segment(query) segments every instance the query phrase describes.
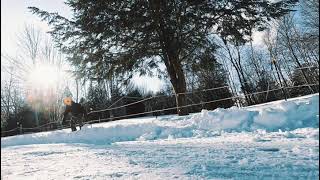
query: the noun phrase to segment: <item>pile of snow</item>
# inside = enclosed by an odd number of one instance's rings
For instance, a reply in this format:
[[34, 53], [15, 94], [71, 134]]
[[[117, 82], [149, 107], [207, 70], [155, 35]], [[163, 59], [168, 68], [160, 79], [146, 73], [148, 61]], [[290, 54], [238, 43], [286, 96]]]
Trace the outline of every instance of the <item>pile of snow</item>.
[[290, 131], [300, 128], [319, 128], [319, 94], [315, 94], [298, 98], [290, 99], [286, 101], [283, 100], [265, 104], [243, 108], [233, 107], [226, 109], [217, 109], [213, 111], [202, 110], [202, 112], [183, 117], [175, 116], [176, 115], [158, 117], [157, 119], [153, 117], [145, 118], [137, 118], [112, 122], [90, 125], [86, 125], [81, 131], [71, 132], [69, 129], [56, 131], [14, 136], [12, 137], [1, 138], [1, 147], [17, 145], [57, 143], [78, 143], [101, 144], [105, 144], [124, 141], [133, 141], [182, 138], [195, 137], [193, 138], [216, 136], [228, 132], [256, 131], [261, 129], [265, 131], [284, 131], [286, 136], [291, 137], [296, 137]]
[[217, 109], [213, 111], [202, 110], [202, 112], [193, 116], [189, 121], [189, 122], [194, 124], [198, 129], [215, 130], [226, 130], [249, 131], [260, 129], [265, 129], [269, 131], [276, 131], [280, 129], [289, 130], [306, 127], [319, 127], [319, 94], [309, 96], [298, 99], [297, 98], [286, 101], [280, 101], [252, 107], [242, 108], [232, 107], [228, 109]]

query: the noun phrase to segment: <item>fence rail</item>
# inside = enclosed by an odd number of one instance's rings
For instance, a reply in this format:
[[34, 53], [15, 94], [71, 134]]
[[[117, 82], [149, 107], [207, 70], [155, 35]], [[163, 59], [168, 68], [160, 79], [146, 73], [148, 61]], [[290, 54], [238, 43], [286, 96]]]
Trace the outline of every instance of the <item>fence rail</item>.
[[10, 130], [6, 130], [6, 131], [1, 130], [1, 133], [5, 133], [14, 131], [18, 129], [18, 127], [14, 128]]
[[[270, 92], [287, 89], [297, 88], [304, 87], [319, 86], [319, 84], [305, 84], [303, 85], [294, 85], [289, 87], [283, 86], [273, 89], [269, 89], [269, 84], [267, 90], [256, 92], [243, 94], [215, 100], [196, 103], [192, 103], [187, 105], [160, 109], [156, 110], [147, 111], [139, 113], [129, 114], [120, 116], [95, 119], [83, 123], [85, 124], [89, 124], [93, 123], [104, 122], [112, 120], [116, 120], [130, 117], [166, 111], [175, 110], [179, 108], [185, 108], [202, 105], [229, 100], [236, 100], [233, 102], [236, 102], [242, 98], [249, 97], [260, 94], [267, 93], [266, 98]], [[145, 102], [154, 99], [161, 97], [170, 97], [183, 94], [191, 94], [218, 90], [228, 88], [232, 89], [232, 87], [228, 85], [223, 86], [194, 91], [181, 93], [174, 93], [166, 95], [160, 95], [148, 97], [143, 99], [138, 97], [134, 97], [126, 96], [120, 98], [107, 108], [99, 110], [90, 111], [88, 114], [99, 113], [103, 112], [110, 111], [126, 107], [135, 105], [136, 104]], [[15, 130], [20, 130], [20, 134], [24, 130], [40, 130], [44, 127], [48, 127], [49, 125], [54, 124], [59, 128], [52, 129], [50, 130], [54, 130], [68, 128], [71, 126], [63, 126], [60, 121], [55, 121], [51, 122], [35, 127], [28, 128], [26, 127], [17, 127], [10, 130], [4, 130], [6, 131], [1, 130], [1, 134], [12, 132], [17, 131]], [[142, 99], [137, 101], [127, 104], [116, 107], [112, 107], [124, 98], [135, 99]], [[301, 70], [305, 69], [320, 68], [317, 66], [309, 66], [305, 67], [295, 68]], [[285, 100], [287, 97], [285, 93]], [[250, 83], [248, 82], [241, 82], [244, 83]], [[71, 120], [67, 120], [68, 123]]]
[[[123, 115], [124, 116], [119, 116], [106, 118], [96, 119], [84, 122], [83, 124], [89, 124], [108, 121], [121, 119], [136, 116], [154, 113], [158, 112], [162, 112], [172, 110], [174, 110], [178, 108], [185, 108], [218, 102], [229, 100], [238, 100], [245, 97], [246, 96], [251, 96], [260, 94], [267, 93], [284, 89], [290, 89], [303, 87], [318, 86], [320, 85], [318, 84], [303, 84], [305, 85], [300, 85], [288, 87], [279, 87], [274, 89], [270, 89], [262, 91], [246, 94], [237, 95], [225, 98], [202, 102], [198, 103], [194, 103], [182, 106], [176, 107], [178, 106], [167, 108], [165, 108], [157, 110], [147, 111], [139, 113]], [[57, 130], [71, 127], [69, 126], [63, 126], [60, 121], [53, 121], [55, 122], [50, 122], [36, 127], [28, 128], [23, 128], [17, 127], [13, 129], [4, 131], [1, 130], [1, 134], [6, 133], [14, 131], [18, 129], [23, 130], [36, 130], [34, 129], [40, 130], [40, 128], [45, 127], [52, 124], [55, 124], [59, 127], [55, 129], [50, 129], [53, 130]], [[157, 97], [166, 96], [171, 96], [175, 94], [170, 94], [172, 95], [166, 95], [154, 96], [147, 98], [131, 103], [122, 106], [111, 108], [104, 109], [95, 111], [91, 111], [89, 114], [101, 112], [108, 111], [125, 107], [129, 106], [149, 100], [150, 100]], [[221, 87], [206, 89], [199, 91], [195, 91], [198, 92], [211, 91], [230, 87], [228, 86], [223, 86]], [[194, 92], [188, 92], [184, 93], [179, 93], [181, 94], [185, 94], [196, 93]], [[67, 120], [68, 123], [71, 120]]]
[[156, 112], [160, 112], [164, 111], [173, 110], [179, 108], [185, 108], [189, 107], [202, 105], [211, 103], [223, 101], [228, 100], [237, 99], [245, 96], [249, 96], [266, 93], [266, 92], [270, 92], [285, 89], [290, 89], [299, 87], [314, 86], [319, 86], [319, 84], [309, 84], [305, 85], [301, 85], [289, 87], [281, 87], [269, 90], [261, 91], [253, 93], [240, 95], [215, 100], [198, 103], [195, 103], [183, 106], [167, 108], [162, 109], [158, 110], [154, 110], [145, 112], [132, 114], [121, 116], [107, 118], [92, 120], [85, 123], [100, 122], [102, 122], [107, 120], [111, 120], [113, 119], [130, 117], [140, 115], [148, 114]]
[[185, 94], [189, 94], [202, 92], [215, 90], [220, 89], [228, 88], [230, 86], [220, 86], [222, 87], [211, 88], [198, 91], [189, 92], [181, 93], [166, 95], [162, 95], [154, 96], [140, 100], [141, 101], [138, 101], [124, 105], [118, 107], [110, 108], [103, 109], [89, 112], [88, 114], [96, 113], [99, 112], [103, 112], [117, 109], [129, 106], [143, 102], [147, 101], [148, 100], [160, 97], [164, 97], [164, 96], [168, 97], [176, 95]]

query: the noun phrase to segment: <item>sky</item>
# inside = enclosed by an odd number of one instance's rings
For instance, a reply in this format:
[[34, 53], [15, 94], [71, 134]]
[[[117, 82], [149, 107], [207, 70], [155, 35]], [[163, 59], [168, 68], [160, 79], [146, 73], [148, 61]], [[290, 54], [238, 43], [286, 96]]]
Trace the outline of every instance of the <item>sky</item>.
[[[40, 18], [30, 12], [26, 7], [34, 6], [46, 11], [51, 12], [56, 12], [65, 17], [70, 18], [71, 16], [71, 11], [69, 7], [64, 4], [64, 0], [1, 0], [1, 53], [6, 53], [14, 57], [18, 50], [17, 45], [17, 36], [23, 29], [26, 24], [32, 24], [40, 28], [44, 31], [48, 31], [49, 27], [47, 26], [46, 22], [42, 22]], [[163, 83], [160, 79], [156, 78], [146, 77], [142, 77], [134, 76], [133, 80], [135, 84], [139, 87], [144, 87], [146, 90], [154, 92], [160, 90]], [[0, 73], [3, 74], [3, 72]]]
[[31, 6], [35, 6], [48, 11], [53, 12], [57, 12], [63, 16], [70, 17], [70, 11], [68, 7], [64, 5], [62, 0], [1, 0], [1, 52], [6, 52], [12, 54], [17, 51], [16, 42], [16, 35], [21, 32], [25, 24], [33, 24], [38, 27], [45, 31], [50, 30], [45, 22], [41, 22], [39, 18], [28, 11], [27, 7]]

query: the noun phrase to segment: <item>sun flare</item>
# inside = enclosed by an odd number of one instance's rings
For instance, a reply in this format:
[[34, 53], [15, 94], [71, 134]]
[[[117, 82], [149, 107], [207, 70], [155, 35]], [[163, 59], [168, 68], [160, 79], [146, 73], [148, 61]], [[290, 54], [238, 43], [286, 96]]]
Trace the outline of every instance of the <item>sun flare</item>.
[[39, 64], [33, 68], [28, 74], [26, 84], [27, 82], [27, 101], [32, 105], [40, 104], [45, 105], [49, 105], [56, 101], [59, 96], [58, 92], [60, 87], [64, 81], [66, 79], [67, 75], [62, 69], [55, 65], [51, 64]]
[[51, 88], [55, 87], [58, 83], [62, 75], [62, 73], [57, 67], [44, 64], [38, 66], [31, 71], [28, 78], [28, 82], [33, 86], [35, 86], [39, 88]]

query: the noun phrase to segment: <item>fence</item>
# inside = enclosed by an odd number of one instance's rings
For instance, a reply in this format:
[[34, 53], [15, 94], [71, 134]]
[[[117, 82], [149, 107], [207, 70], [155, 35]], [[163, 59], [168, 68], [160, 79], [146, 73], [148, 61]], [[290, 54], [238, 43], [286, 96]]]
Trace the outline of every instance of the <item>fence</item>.
[[[203, 105], [211, 103], [215, 103], [224, 101], [231, 100], [239, 106], [238, 102], [250, 97], [257, 95], [265, 94], [267, 98], [270, 92], [281, 91], [283, 94], [285, 89], [290, 89], [307, 87], [309, 88], [320, 85], [318, 84], [313, 84], [307, 84], [285, 87], [287, 86], [283, 86], [273, 89], [269, 89], [269, 83], [267, 90], [256, 92], [248, 93], [240, 95], [234, 95], [229, 97], [218, 99], [200, 102], [196, 103], [192, 101], [186, 105], [177, 107], [177, 106], [166, 108], [141, 112], [139, 113], [129, 114], [113, 117], [95, 119], [88, 121], [84, 122], [84, 124], [88, 124], [104, 122], [112, 121], [130, 117], [139, 116], [168, 111], [177, 110], [177, 108], [187, 108], [192, 107], [199, 106], [203, 107]], [[136, 105], [140, 103], [143, 103], [154, 100], [161, 97], [174, 97], [177, 95], [183, 94], [185, 95], [198, 93], [209, 92], [209, 91], [214, 92], [218, 90], [222, 90], [227, 89], [231, 92], [233, 92], [231, 87], [226, 85], [226, 86], [211, 88], [189, 92], [165, 95], [160, 95], [148, 97], [143, 99], [136, 97], [127, 97], [129, 96], [122, 97], [105, 109], [90, 111], [87, 115], [98, 113], [107, 112], [111, 115], [113, 110], [124, 108]], [[51, 122], [35, 127], [22, 127], [22, 125], [19, 126], [10, 130], [1, 130], [1, 136], [13, 135], [20, 134], [37, 132], [41, 131], [50, 131], [68, 128], [71, 126], [66, 126], [62, 125], [60, 121], [54, 121], [56, 122]], [[137, 101], [116, 107], [112, 107], [124, 98], [137, 99], [142, 99]], [[315, 68], [319, 69], [319, 66], [310, 66], [308, 67], [295, 68], [300, 70], [307, 69]], [[57, 128], [47, 128], [53, 125]], [[284, 99], [288, 97], [284, 93]], [[314, 93], [312, 90], [309, 94]], [[241, 82], [244, 83], [249, 83], [247, 82]], [[318, 86], [317, 93], [319, 90]], [[44, 130], [43, 127], [46, 127]]]
[[[268, 93], [285, 89], [291, 89], [295, 88], [308, 87], [319, 86], [319, 84], [303, 84], [305, 85], [300, 85], [288, 87], [279, 87], [274, 89], [270, 89], [262, 91], [247, 94], [237, 95], [229, 97], [208, 101], [197, 103], [193, 103], [186, 105], [178, 107], [181, 108], [186, 108], [196, 106], [203, 106], [204, 104], [222, 102], [220, 101], [232, 100], [235, 102], [242, 100], [246, 96], [251, 96], [260, 94], [264, 94], [268, 95]], [[12, 130], [1, 131], [1, 136], [10, 135], [23, 134], [28, 133], [32, 133], [41, 131], [45, 131], [40, 129], [43, 127], [47, 127], [53, 124], [55, 124], [57, 128], [46, 130], [47, 131], [59, 130], [61, 129], [70, 128], [70, 126], [63, 126], [59, 120], [55, 122], [50, 122], [37, 127], [27, 128], [22, 127], [22, 126], [11, 129]], [[140, 112], [142, 113], [129, 114], [121, 116], [105, 118], [101, 118], [88, 121], [84, 122], [84, 124], [90, 124], [117, 120], [125, 118], [129, 118], [135, 116], [139, 116], [154, 113], [175, 110], [179, 108], [176, 106], [173, 107], [155, 110]], [[108, 111], [110, 111], [131, 106], [157, 98], [165, 96], [175, 96], [175, 93], [170, 95], [162, 95], [149, 97], [135, 102], [116, 107], [112, 107], [112, 105], [105, 109], [97, 110], [89, 112], [88, 114], [98, 113]], [[208, 91], [213, 91], [221, 89], [230, 88], [229, 86], [218, 87], [214, 88], [206, 89], [199, 91], [180, 93], [178, 94], [185, 94], [198, 93]]]

